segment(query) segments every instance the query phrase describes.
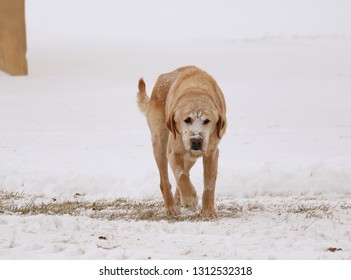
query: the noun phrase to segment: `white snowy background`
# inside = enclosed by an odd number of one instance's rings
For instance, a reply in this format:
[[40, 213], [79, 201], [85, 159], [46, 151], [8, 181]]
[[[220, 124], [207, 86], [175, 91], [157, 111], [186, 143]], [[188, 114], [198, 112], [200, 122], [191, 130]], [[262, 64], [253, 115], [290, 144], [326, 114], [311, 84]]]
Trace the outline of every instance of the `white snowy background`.
[[[158, 75], [184, 65], [197, 65], [214, 76], [224, 92], [227, 103], [228, 130], [220, 145], [219, 171], [216, 194], [218, 203], [235, 202], [243, 208], [240, 214], [212, 221], [146, 221], [93, 219], [86, 216], [20, 215], [0, 213], [0, 259], [351, 259], [351, 2], [347, 0], [267, 0], [169, 1], [153, 0], [105, 1], [87, 0], [26, 0], [26, 9], [29, 77], [12, 77], [0, 72], [0, 189], [5, 192], [17, 192], [44, 197], [70, 197], [78, 193], [89, 201], [120, 198], [161, 200], [157, 170], [154, 162], [148, 128], [144, 117], [138, 110], [136, 103], [137, 82], [140, 77], [144, 77], [149, 94]], [[200, 197], [202, 190], [202, 168], [200, 160], [191, 175]], [[301, 205], [322, 211], [311, 215], [296, 210]], [[343, 250], [331, 252], [327, 248], [339, 248]], [[106, 236], [108, 240], [99, 240], [98, 236]]]

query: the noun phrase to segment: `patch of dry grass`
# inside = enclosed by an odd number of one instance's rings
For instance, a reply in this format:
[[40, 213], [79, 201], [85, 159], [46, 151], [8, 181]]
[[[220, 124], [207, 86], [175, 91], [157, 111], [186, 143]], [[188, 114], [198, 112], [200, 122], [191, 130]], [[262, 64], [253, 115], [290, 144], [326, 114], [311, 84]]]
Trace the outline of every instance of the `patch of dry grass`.
[[[190, 222], [202, 221], [199, 211], [194, 212], [182, 209], [182, 213], [179, 218], [173, 218], [166, 215], [164, 210], [163, 201], [159, 200], [134, 200], [123, 198], [119, 198], [112, 200], [104, 200], [90, 201], [86, 199], [84, 195], [77, 193], [68, 198], [56, 197], [58, 198], [50, 198], [39, 196], [30, 195], [22, 193], [10, 192], [0, 189], [0, 214], [17, 215], [60, 215], [83, 216], [98, 219], [116, 220], [120, 219], [127, 220], [136, 220], [157, 221], [166, 220], [170, 222], [183, 221], [192, 221]], [[288, 199], [280, 201], [278, 204], [264, 204], [254, 202], [262, 207], [256, 209], [249, 208], [253, 200], [247, 199], [242, 199], [238, 202], [231, 199], [222, 200], [218, 199], [216, 203], [217, 214], [220, 219], [227, 218], [236, 218], [246, 216], [263, 214], [268, 212], [280, 215], [284, 213], [288, 215], [304, 215], [304, 218], [314, 218], [318, 219], [327, 218], [331, 218], [336, 207], [342, 211], [349, 211], [351, 208], [351, 203], [340, 203], [333, 206], [331, 204], [318, 201], [299, 201]]]
[[291, 208], [288, 212], [294, 213], [297, 214], [305, 214], [307, 219], [308, 218], [321, 218], [325, 217], [329, 218], [332, 214], [333, 210], [336, 206], [332, 206], [328, 203], [318, 202], [314, 202], [316, 203], [303, 204], [299, 204], [294, 207]]
[[[89, 201], [85, 199], [83, 195], [76, 193], [72, 197], [67, 199], [59, 198], [45, 198], [38, 196], [26, 195], [22, 193], [12, 193], [0, 189], [0, 214], [25, 215], [60, 215], [83, 216], [87, 216], [91, 218], [114, 220], [118, 219], [131, 220], [137, 220], [158, 221], [162, 220], [173, 221], [201, 221], [200, 212], [183, 211], [181, 216], [177, 218], [173, 218], [167, 215], [164, 210], [163, 202], [155, 200], [133, 200], [122, 198], [118, 198], [110, 201], [106, 200]], [[223, 218], [228, 217], [235, 217], [238, 213], [242, 212], [242, 207], [235, 203], [223, 204], [219, 203], [217, 210], [219, 217]]]

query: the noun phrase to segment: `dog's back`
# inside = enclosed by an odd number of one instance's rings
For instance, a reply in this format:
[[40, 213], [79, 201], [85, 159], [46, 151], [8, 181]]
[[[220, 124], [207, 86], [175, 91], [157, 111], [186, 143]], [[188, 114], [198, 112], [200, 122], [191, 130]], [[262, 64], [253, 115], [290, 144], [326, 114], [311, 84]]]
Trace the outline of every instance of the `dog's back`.
[[139, 108], [142, 112], [146, 114], [150, 103], [155, 101], [157, 103], [165, 103], [170, 89], [173, 84], [178, 78], [179, 75], [183, 72], [190, 73], [193, 71], [201, 71], [200, 69], [194, 66], [184, 66], [186, 67], [181, 67], [171, 72], [162, 74], [159, 76], [156, 82], [150, 98], [148, 96], [146, 92], [146, 88], [144, 80], [141, 78], [139, 81], [138, 87], [139, 91], [137, 97], [137, 101]]

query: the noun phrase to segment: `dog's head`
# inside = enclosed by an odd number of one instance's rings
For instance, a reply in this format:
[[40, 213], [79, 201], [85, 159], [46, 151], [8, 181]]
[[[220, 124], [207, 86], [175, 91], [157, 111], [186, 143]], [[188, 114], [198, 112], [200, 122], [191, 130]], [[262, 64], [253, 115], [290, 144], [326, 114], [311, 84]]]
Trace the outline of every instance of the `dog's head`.
[[167, 119], [166, 124], [169, 130], [173, 133], [175, 138], [179, 135], [181, 138], [185, 149], [195, 155], [201, 155], [209, 149], [212, 141], [218, 144], [218, 140], [223, 136], [226, 126], [226, 120], [225, 116], [216, 106], [211, 98], [206, 95], [198, 95], [190, 96], [184, 96], [178, 100], [177, 104], [172, 109]]

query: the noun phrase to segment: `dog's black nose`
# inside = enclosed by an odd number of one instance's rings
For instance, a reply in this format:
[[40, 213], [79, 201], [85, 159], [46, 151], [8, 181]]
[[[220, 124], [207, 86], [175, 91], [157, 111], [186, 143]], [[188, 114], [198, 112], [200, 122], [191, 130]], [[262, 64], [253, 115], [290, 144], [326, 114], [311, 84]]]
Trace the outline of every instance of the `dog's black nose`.
[[195, 138], [191, 139], [191, 150], [201, 150], [202, 148], [202, 142], [203, 142], [201, 138]]

